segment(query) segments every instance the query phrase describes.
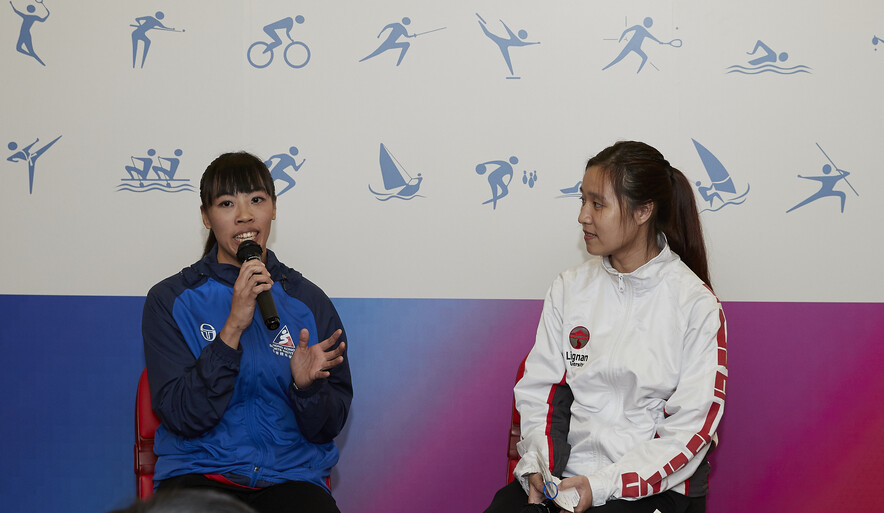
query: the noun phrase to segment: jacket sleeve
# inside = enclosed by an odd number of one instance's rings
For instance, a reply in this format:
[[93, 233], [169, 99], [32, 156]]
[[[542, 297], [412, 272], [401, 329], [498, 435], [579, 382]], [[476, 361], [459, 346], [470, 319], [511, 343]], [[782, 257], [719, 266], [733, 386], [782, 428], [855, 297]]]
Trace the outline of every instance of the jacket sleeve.
[[521, 418], [521, 440], [517, 446], [521, 459], [514, 471], [514, 475], [528, 492], [528, 474], [540, 471], [540, 462], [547, 466], [554, 475], [561, 476], [570, 454], [570, 446], [567, 441], [570, 422], [570, 409], [573, 397], [570, 387], [566, 383], [566, 366], [561, 352], [563, 280], [560, 276], [550, 288], [545, 299], [534, 345], [526, 360], [525, 373], [514, 388], [515, 403]]
[[160, 284], [151, 289], [146, 299], [143, 312], [142, 329], [146, 364], [153, 408], [167, 430], [184, 438], [194, 438], [206, 432], [219, 423], [233, 394], [234, 386], [239, 370], [242, 352], [229, 347], [218, 337], [203, 349], [197, 358], [188, 345], [173, 315], [175, 296]]
[[665, 491], [689, 478], [702, 463], [724, 411], [725, 387], [727, 376], [726, 345], [726, 324], [720, 304], [714, 296], [709, 294], [687, 306], [688, 312], [682, 355], [681, 375], [676, 388], [664, 406], [664, 418], [657, 428], [657, 437], [633, 447], [618, 461], [588, 476], [593, 493], [593, 506], [600, 505], [611, 499], [636, 499]]
[[[300, 431], [309, 442], [319, 444], [331, 442], [342, 430], [347, 419], [353, 393], [349, 363], [349, 341], [343, 355], [343, 362], [330, 370], [330, 377], [318, 380], [305, 389], [295, 389], [293, 381], [289, 386], [289, 395]], [[318, 340], [322, 341], [330, 337], [337, 329], [341, 329], [342, 333], [336, 345], [328, 350], [333, 350], [342, 342], [347, 342], [341, 321], [330, 300], [326, 297], [325, 302], [320, 311], [316, 313], [317, 329], [319, 333]]]

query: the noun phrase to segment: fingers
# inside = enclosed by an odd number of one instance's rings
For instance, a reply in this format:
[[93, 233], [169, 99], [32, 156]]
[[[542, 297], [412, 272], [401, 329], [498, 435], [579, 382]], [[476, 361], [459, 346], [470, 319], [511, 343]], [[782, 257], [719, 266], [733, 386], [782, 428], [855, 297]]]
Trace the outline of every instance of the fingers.
[[342, 333], [342, 329], [338, 329], [327, 339], [318, 344], [323, 351], [327, 351], [330, 347], [334, 346], [337, 341]]
[[301, 329], [299, 334], [299, 338], [298, 347], [302, 349], [306, 349], [308, 345], [309, 339], [309, 331], [306, 329]]
[[575, 508], [575, 513], [582, 513], [588, 509], [592, 504], [593, 500], [593, 495], [591, 486], [586, 476], [573, 476], [563, 480], [560, 484], [560, 489], [575, 488], [580, 496], [577, 506]]
[[322, 370], [327, 371], [343, 363], [344, 359], [343, 353], [345, 344], [343, 341], [338, 348], [331, 352], [326, 354], [330, 356]]
[[[343, 355], [346, 345], [343, 341], [333, 350], [328, 349], [336, 344], [342, 333], [342, 329], [338, 329], [327, 339], [315, 345], [313, 350], [318, 351], [324, 354], [323, 359], [329, 361], [337, 360], [339, 356], [343, 360]], [[309, 342], [309, 333], [307, 329], [302, 329], [299, 334], [299, 348], [306, 349]], [[337, 362], [325, 368], [331, 368], [341, 362]]]
[[544, 501], [544, 496], [542, 491], [543, 485], [543, 481], [541, 475], [538, 473], [529, 474], [529, 503], [538, 504]]
[[235, 290], [239, 290], [245, 292], [253, 297], [259, 293], [268, 290], [272, 287], [273, 282], [268, 271], [263, 263], [259, 260], [252, 260], [246, 262], [242, 265], [234, 287]]

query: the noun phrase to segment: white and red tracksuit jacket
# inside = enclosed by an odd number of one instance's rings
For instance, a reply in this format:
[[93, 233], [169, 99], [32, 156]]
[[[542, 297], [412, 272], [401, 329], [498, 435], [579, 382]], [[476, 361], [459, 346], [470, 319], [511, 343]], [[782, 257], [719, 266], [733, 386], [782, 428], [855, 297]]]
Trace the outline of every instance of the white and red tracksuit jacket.
[[522, 457], [513, 474], [527, 491], [527, 474], [538, 471], [538, 454], [555, 474], [587, 476], [592, 489], [594, 507], [613, 499], [636, 499], [671, 489], [690, 496], [704, 495], [706, 490], [689, 490], [695, 481], [688, 479], [701, 467], [723, 413], [727, 375], [725, 321], [719, 300], [665, 243], [660, 254], [632, 273], [622, 274], [611, 267], [607, 259], [594, 258], [559, 275], [547, 293], [534, 346], [527, 358], [524, 377], [515, 385], [515, 403], [521, 417], [522, 440], [517, 446]]

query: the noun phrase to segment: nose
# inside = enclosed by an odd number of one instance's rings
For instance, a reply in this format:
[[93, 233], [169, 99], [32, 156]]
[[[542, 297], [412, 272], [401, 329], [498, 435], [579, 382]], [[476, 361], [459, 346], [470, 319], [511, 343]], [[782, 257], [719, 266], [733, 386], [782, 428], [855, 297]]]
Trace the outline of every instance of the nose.
[[236, 213], [236, 221], [239, 223], [243, 223], [251, 221], [253, 219], [253, 215], [249, 204], [241, 204], [237, 206]]
[[590, 205], [589, 201], [581, 206], [578, 216], [578, 223], [582, 224], [591, 224]]

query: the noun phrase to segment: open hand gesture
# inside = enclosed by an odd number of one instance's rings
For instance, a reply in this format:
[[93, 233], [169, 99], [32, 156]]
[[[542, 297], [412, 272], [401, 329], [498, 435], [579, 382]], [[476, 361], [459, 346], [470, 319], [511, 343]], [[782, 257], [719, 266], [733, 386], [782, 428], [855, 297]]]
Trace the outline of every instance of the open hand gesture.
[[307, 329], [302, 329], [299, 334], [298, 346], [290, 360], [291, 370], [294, 382], [297, 388], [301, 389], [306, 388], [313, 384], [315, 380], [327, 378], [330, 374], [329, 370], [342, 363], [344, 359], [345, 342], [341, 342], [332, 352], [328, 350], [335, 345], [343, 330], [338, 329], [328, 339], [308, 347], [309, 333]]

